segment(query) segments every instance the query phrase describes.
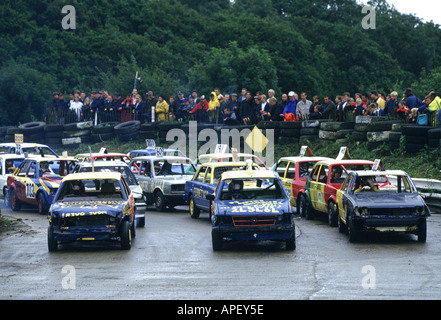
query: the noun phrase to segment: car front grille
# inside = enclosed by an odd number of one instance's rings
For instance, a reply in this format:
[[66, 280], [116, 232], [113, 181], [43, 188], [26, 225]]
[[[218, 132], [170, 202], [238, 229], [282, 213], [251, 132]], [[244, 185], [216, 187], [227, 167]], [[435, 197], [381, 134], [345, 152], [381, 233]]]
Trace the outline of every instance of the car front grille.
[[416, 208], [412, 207], [408, 208], [370, 208], [369, 211], [369, 215], [383, 215], [394, 216], [413, 215], [417, 213]]
[[61, 226], [64, 227], [85, 227], [116, 225], [116, 220], [114, 217], [106, 215], [97, 215], [95, 216], [91, 215], [93, 216], [71, 217], [62, 219]]
[[274, 215], [270, 215], [272, 216], [233, 216], [233, 225], [236, 227], [241, 227], [260, 226], [271, 226], [275, 225], [276, 220], [276, 216]]

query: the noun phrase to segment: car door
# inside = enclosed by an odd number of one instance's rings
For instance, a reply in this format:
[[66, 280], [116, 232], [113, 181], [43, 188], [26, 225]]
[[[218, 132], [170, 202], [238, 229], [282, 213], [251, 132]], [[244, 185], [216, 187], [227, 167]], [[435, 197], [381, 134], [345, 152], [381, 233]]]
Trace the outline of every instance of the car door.
[[310, 186], [311, 202], [314, 209], [320, 211], [326, 211], [326, 207], [325, 196], [324, 192], [327, 179], [327, 173], [328, 165], [322, 164], [318, 166], [317, 165], [311, 179]]
[[210, 201], [206, 198], [209, 193], [211, 193], [209, 190], [209, 185], [211, 184], [211, 180], [213, 176], [213, 168], [210, 166], [200, 172], [201, 174], [195, 181], [193, 189], [193, 193], [195, 204], [200, 208], [206, 210], [210, 208]]
[[152, 165], [150, 160], [139, 160], [137, 161], [132, 161], [130, 166], [133, 173], [141, 188], [146, 196], [149, 203], [152, 203], [153, 199], [152, 189], [151, 191], [153, 173], [152, 170]]
[[336, 196], [336, 200], [338, 211], [338, 213], [343, 220], [345, 220], [344, 214], [343, 201], [343, 196], [348, 192], [348, 188], [352, 179], [353, 176], [352, 175], [348, 175], [342, 184], [341, 188], [337, 190]]

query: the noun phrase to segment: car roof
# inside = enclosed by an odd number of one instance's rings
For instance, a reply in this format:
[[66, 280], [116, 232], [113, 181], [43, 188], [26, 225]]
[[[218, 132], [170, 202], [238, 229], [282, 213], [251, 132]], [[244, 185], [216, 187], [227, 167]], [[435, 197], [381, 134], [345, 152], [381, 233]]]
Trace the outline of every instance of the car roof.
[[[36, 143], [22, 143], [21, 146], [21, 148], [38, 147], [44, 147], [51, 148], [48, 145]], [[15, 147], [18, 145], [15, 143], [0, 143], [0, 147]]]
[[133, 158], [132, 160], [179, 160], [177, 161], [182, 160], [189, 161], [192, 163], [194, 162], [190, 159], [186, 157], [180, 156], [159, 156], [153, 155], [151, 156], [141, 156]]
[[233, 179], [252, 178], [278, 178], [277, 174], [270, 170], [241, 170], [239, 171], [228, 171], [223, 173], [221, 179]]
[[83, 153], [75, 155], [75, 157], [80, 156], [90, 156], [94, 157], [99, 156], [108, 157], [117, 156], [128, 157], [128, 155], [123, 153], [91, 153], [93, 154], [87, 153]]
[[348, 165], [355, 164], [353, 165], [362, 164], [374, 164], [374, 162], [369, 160], [353, 160], [349, 159], [343, 160], [333, 159], [329, 159], [331, 160], [326, 160], [320, 161], [315, 165], [322, 164], [326, 164], [333, 165], [335, 164]]
[[39, 156], [37, 157], [29, 157], [25, 158], [25, 160], [41, 162], [44, 161], [73, 161], [77, 162], [79, 160], [72, 157], [63, 157], [47, 156], [43, 157]]
[[79, 165], [85, 167], [89, 167], [96, 166], [94, 167], [109, 166], [113, 165], [122, 166], [128, 166], [127, 163], [117, 160], [119, 161], [94, 161], [93, 163], [91, 162], [79, 162]]
[[308, 156], [297, 156], [293, 157], [283, 157], [278, 160], [280, 161], [284, 160], [285, 161], [291, 161], [296, 162], [304, 160], [309, 161], [320, 161], [333, 160], [332, 158], [315, 156], [310, 157]]
[[[204, 154], [199, 156], [199, 158], [203, 157], [214, 158], [228, 158], [233, 157], [233, 153], [213, 153], [211, 154]], [[237, 153], [237, 156], [240, 157], [248, 157], [259, 158], [256, 155], [247, 153]]]
[[[200, 164], [200, 166], [221, 167], [230, 166], [243, 166], [247, 165], [247, 162], [243, 161], [236, 161], [234, 162], [209, 162]], [[254, 163], [251, 165], [255, 165], [259, 166], [258, 165]]]
[[401, 170], [387, 170], [383, 171], [377, 170], [355, 170], [357, 171], [352, 171], [348, 173], [352, 173], [352, 172], [358, 175], [359, 176], [374, 176], [395, 175], [403, 176], [408, 174], [405, 171]]
[[91, 172], [83, 173], [85, 172], [81, 173], [76, 173], [70, 174], [65, 177], [64, 177], [63, 181], [79, 180], [94, 179], [107, 179], [120, 180], [122, 176], [121, 173], [117, 172]]
[[16, 158], [25, 159], [25, 155], [23, 154], [18, 154], [4, 153], [0, 153], [0, 157], [3, 158]]

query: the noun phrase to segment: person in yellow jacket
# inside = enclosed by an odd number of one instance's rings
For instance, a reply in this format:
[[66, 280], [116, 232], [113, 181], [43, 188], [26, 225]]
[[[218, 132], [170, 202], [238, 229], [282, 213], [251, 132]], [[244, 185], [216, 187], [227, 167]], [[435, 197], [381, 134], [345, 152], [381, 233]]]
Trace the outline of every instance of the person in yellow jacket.
[[217, 108], [221, 107], [220, 106], [220, 103], [217, 97], [215, 92], [211, 92], [210, 96], [210, 100], [208, 106], [209, 122], [211, 123], [215, 123], [216, 121]]
[[441, 109], [441, 99], [435, 92], [431, 92], [429, 95], [430, 102], [428, 106], [428, 109], [431, 111], [436, 111], [436, 112]]
[[158, 100], [155, 107], [156, 118], [158, 122], [163, 121], [165, 121], [168, 117], [169, 110], [169, 106], [165, 99], [164, 100], [163, 96], [159, 95], [158, 98]]

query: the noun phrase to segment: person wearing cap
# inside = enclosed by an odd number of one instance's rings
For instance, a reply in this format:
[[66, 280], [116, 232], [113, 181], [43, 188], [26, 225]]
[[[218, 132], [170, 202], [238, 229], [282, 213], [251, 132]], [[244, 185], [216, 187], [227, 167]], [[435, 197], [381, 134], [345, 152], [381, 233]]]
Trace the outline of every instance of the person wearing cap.
[[197, 122], [204, 123], [208, 122], [208, 103], [206, 100], [205, 95], [202, 95], [199, 102], [193, 109], [189, 111], [189, 113], [195, 116]]
[[294, 121], [297, 119], [296, 114], [297, 99], [296, 99], [294, 91], [290, 91], [288, 94], [288, 98], [289, 100], [283, 111], [283, 116], [285, 119], [285, 121]]

